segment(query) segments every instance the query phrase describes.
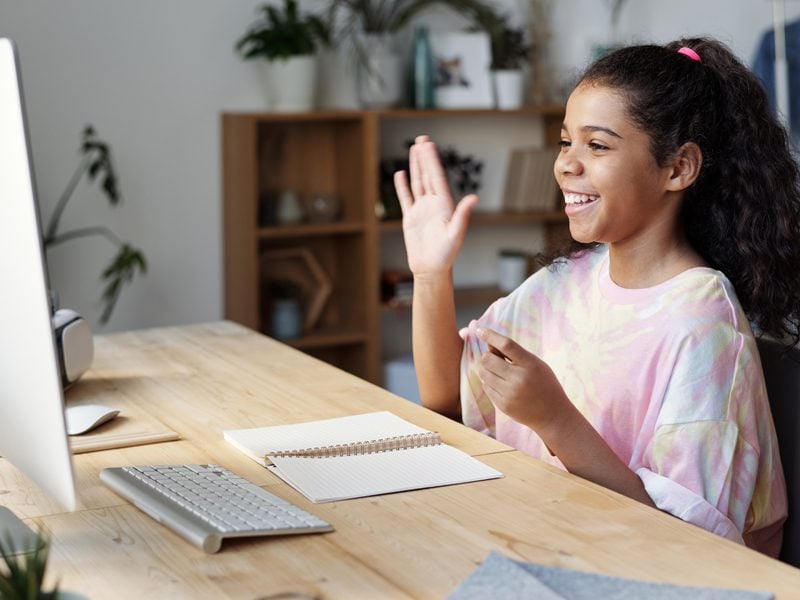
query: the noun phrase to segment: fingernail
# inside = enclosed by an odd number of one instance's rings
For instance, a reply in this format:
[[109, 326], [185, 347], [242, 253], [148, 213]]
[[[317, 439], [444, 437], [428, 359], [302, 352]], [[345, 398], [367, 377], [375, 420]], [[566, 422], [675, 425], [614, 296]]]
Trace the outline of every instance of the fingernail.
[[476, 329], [477, 336], [482, 338], [484, 337], [486, 332], [485, 331], [484, 329], [479, 327], [479, 328]]

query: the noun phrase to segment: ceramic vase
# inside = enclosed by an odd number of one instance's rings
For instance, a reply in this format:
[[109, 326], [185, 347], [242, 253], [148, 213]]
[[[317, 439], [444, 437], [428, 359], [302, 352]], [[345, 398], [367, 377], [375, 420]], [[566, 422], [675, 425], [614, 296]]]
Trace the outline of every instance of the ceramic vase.
[[403, 94], [402, 67], [400, 56], [394, 51], [392, 35], [386, 34], [364, 34], [360, 42], [362, 47], [358, 69], [358, 93], [359, 101], [364, 108], [388, 108], [396, 106], [400, 103]]
[[493, 76], [496, 108], [503, 110], [513, 110], [521, 107], [523, 103], [523, 74], [522, 70], [493, 70]]
[[283, 340], [288, 340], [300, 337], [303, 331], [303, 318], [301, 309], [298, 301], [294, 299], [277, 299], [273, 301], [271, 320], [271, 333], [276, 339]]
[[317, 60], [315, 56], [308, 55], [304, 56], [294, 56], [284, 60], [280, 59], [266, 62], [264, 66], [264, 73], [265, 91], [269, 109], [278, 112], [300, 112], [313, 110], [315, 102], [317, 66]]

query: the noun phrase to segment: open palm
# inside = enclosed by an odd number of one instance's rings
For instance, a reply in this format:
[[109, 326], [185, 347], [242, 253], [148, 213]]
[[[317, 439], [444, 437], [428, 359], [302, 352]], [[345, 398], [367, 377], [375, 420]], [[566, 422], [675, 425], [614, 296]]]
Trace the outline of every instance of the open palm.
[[446, 176], [434, 143], [426, 136], [419, 136], [410, 150], [410, 188], [404, 172], [395, 173], [394, 182], [403, 213], [403, 230], [410, 271], [416, 275], [437, 273], [451, 269], [464, 238], [470, 213], [478, 198], [474, 195], [467, 195], [455, 206], [451, 196]]

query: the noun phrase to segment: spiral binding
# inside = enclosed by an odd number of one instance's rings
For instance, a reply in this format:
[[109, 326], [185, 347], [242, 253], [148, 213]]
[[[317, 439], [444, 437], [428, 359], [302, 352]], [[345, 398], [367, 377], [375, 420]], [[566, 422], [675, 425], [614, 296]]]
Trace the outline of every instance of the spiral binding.
[[426, 432], [420, 433], [383, 438], [367, 441], [308, 448], [295, 450], [289, 450], [272, 452], [265, 456], [266, 461], [271, 457], [298, 457], [321, 458], [360, 455], [438, 445], [442, 443], [441, 435], [436, 432]]

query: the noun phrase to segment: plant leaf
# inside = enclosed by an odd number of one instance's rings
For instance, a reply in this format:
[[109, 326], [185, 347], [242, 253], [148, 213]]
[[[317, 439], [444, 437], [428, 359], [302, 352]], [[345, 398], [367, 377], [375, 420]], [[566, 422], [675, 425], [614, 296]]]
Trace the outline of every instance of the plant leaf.
[[100, 279], [106, 283], [101, 298], [104, 306], [100, 319], [101, 324], [106, 324], [110, 318], [120, 295], [123, 285], [132, 281], [137, 272], [145, 274], [147, 270], [147, 262], [142, 252], [125, 242], [119, 249], [117, 253], [103, 272]]

